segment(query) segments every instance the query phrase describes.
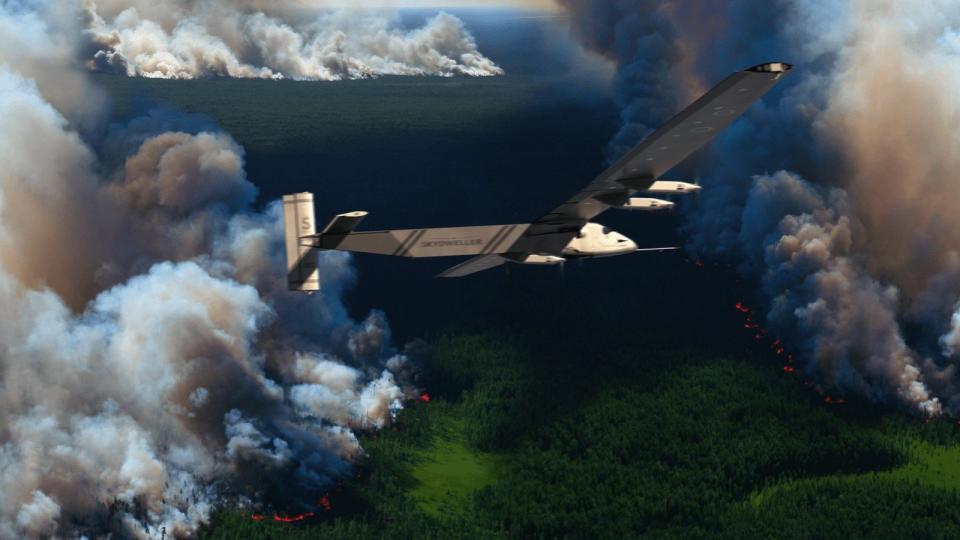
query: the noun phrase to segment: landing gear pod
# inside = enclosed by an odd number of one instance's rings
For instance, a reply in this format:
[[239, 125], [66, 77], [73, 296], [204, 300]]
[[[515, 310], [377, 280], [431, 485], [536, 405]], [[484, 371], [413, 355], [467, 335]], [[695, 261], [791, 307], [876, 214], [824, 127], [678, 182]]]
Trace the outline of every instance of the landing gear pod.
[[618, 208], [629, 210], [652, 212], [668, 210], [672, 209], [674, 206], [674, 202], [653, 198], [629, 198], [627, 202]]
[[701, 186], [692, 183], [672, 181], [655, 181], [645, 191], [652, 194], [675, 194], [694, 193], [701, 190]]
[[314, 198], [312, 193], [306, 192], [283, 196], [284, 224], [288, 288], [292, 291], [312, 292], [320, 289], [318, 269], [318, 252], [309, 241], [301, 240], [302, 237], [310, 237], [316, 234], [314, 215]]
[[520, 264], [537, 265], [554, 265], [563, 263], [567, 260], [562, 257], [550, 255], [527, 253], [506, 257], [515, 262]]

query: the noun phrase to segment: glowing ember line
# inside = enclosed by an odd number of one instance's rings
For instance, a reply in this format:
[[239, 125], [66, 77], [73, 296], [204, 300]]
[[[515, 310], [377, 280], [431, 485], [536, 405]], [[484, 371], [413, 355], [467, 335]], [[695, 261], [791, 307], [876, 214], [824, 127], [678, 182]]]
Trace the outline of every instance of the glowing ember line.
[[[277, 522], [290, 523], [302, 521], [315, 516], [315, 512], [308, 512], [304, 513], [291, 516], [283, 516], [275, 513], [272, 517], [273, 521]], [[267, 515], [257, 514], [252, 514], [250, 518], [254, 521], [262, 521], [266, 519]]]
[[279, 522], [283, 522], [288, 523], [302, 521], [306, 519], [315, 515], [314, 512], [306, 512], [306, 513], [295, 515], [297, 516], [286, 516], [274, 515], [273, 520]]

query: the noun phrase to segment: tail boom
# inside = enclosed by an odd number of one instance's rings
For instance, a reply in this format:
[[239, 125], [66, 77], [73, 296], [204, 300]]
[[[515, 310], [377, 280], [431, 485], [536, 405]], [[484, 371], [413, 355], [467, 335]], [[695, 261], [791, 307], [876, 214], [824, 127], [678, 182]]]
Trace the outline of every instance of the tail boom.
[[394, 230], [353, 232], [342, 234], [332, 234], [324, 233], [307, 239], [311, 246], [321, 249], [328, 249], [406, 257], [434, 257], [497, 254], [509, 252], [526, 231], [528, 224], [510, 224], [502, 225]]

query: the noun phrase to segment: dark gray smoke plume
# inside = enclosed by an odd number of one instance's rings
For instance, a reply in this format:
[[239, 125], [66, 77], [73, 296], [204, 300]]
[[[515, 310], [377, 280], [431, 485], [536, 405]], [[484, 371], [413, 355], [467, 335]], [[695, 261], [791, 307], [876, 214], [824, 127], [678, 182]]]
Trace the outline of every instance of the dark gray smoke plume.
[[797, 66], [786, 82], [679, 172], [699, 177], [705, 189], [699, 203], [686, 206], [690, 243], [699, 255], [726, 258], [757, 283], [769, 326], [801, 353], [808, 372], [833, 388], [881, 401], [896, 401], [924, 414], [956, 413], [960, 402], [954, 364], [960, 339], [960, 202], [950, 195], [959, 162], [954, 147], [960, 136], [960, 37], [960, 4], [949, 1], [843, 0], [751, 2], [738, 0], [665, 2], [558, 0], [570, 12], [574, 30], [587, 47], [616, 61], [619, 68], [616, 84], [624, 110], [624, 128], [610, 146], [614, 157], [731, 71], [766, 61], [789, 61]]
[[[326, 252], [319, 261], [323, 293], [309, 297], [285, 291], [281, 208], [275, 202], [259, 213], [249, 209], [257, 191], [245, 176], [243, 150], [229, 135], [215, 130], [168, 129], [177, 119], [148, 117], [109, 130], [109, 141], [91, 140], [102, 118], [104, 98], [87, 79], [79, 59], [85, 50], [79, 5], [5, 1], [0, 4], [0, 226], [0, 301], [6, 308], [0, 330], [0, 538], [102, 536], [150, 538], [184, 536], [196, 531], [216, 505], [284, 504], [287, 511], [311, 506], [363, 451], [353, 430], [379, 428], [388, 423], [412, 389], [400, 379], [411, 370], [407, 358], [393, 349], [386, 317], [376, 311], [359, 323], [350, 319], [339, 295], [355, 279], [348, 255]], [[91, 148], [103, 146], [116, 155], [105, 161]]]
[[146, 1], [84, 0], [90, 66], [96, 69], [121, 72], [131, 76], [184, 79], [215, 76], [220, 77], [313, 80], [333, 80], [367, 78], [388, 75], [488, 76], [503, 74], [502, 69], [479, 52], [473, 38], [459, 19], [446, 13], [436, 15], [419, 28], [408, 30], [401, 27], [389, 10], [314, 10], [296, 9], [302, 3], [288, 0], [277, 2], [233, 2], [225, 0], [174, 0]]

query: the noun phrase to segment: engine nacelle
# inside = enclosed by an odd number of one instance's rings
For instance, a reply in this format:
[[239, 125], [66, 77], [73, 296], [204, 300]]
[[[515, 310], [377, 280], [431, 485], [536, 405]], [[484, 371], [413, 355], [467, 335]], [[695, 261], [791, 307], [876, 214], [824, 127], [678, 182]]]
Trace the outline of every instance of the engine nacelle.
[[670, 181], [654, 181], [648, 189], [644, 190], [648, 193], [657, 194], [680, 194], [696, 192], [701, 190], [701, 186], [694, 184], [684, 182]]
[[598, 257], [618, 255], [635, 252], [637, 248], [636, 243], [623, 235], [597, 223], [587, 223], [562, 251], [562, 255], [577, 257]]
[[674, 207], [674, 202], [652, 198], [629, 198], [627, 202], [618, 208], [630, 210], [653, 212], [658, 211], [669, 210]]
[[504, 254], [503, 257], [508, 259], [513, 262], [521, 264], [544, 265], [553, 265], [563, 263], [566, 259], [558, 256], [537, 254], [533, 253], [523, 253], [521, 254]]

